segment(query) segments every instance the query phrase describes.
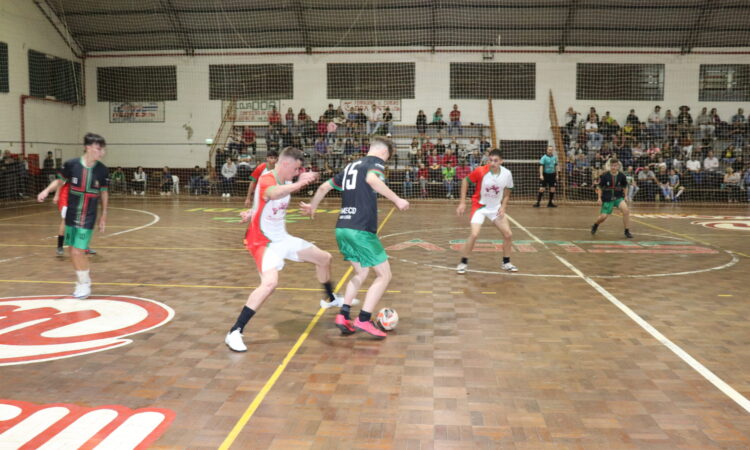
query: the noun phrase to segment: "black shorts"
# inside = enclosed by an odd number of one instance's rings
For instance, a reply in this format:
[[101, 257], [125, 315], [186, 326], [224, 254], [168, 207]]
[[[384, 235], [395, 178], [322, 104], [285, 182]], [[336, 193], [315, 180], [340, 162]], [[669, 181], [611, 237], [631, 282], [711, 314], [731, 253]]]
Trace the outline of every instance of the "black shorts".
[[543, 173], [543, 180], [540, 180], [540, 187], [544, 188], [545, 187], [555, 187], [556, 185], [556, 173]]

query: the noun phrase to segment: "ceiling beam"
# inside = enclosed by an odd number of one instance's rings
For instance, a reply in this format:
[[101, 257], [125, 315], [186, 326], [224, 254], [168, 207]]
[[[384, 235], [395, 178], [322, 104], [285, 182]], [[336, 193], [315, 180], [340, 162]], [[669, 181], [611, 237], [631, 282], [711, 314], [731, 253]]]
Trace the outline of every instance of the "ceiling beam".
[[177, 14], [171, 0], [158, 0], [161, 6], [168, 18], [173, 29], [177, 34], [182, 42], [186, 54], [193, 55], [195, 50], [189, 35], [185, 30]]

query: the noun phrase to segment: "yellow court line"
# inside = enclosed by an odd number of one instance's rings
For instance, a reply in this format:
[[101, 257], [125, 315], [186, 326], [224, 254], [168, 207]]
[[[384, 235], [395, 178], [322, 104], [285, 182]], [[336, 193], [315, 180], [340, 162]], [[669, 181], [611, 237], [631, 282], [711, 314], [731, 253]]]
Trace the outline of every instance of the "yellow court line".
[[[677, 232], [633, 218], [631, 216], [631, 221], [638, 223], [657, 230], [665, 232], [690, 240], [695, 241], [708, 246], [717, 247], [717, 245], [695, 237], [690, 235]], [[728, 250], [732, 253], [745, 257], [750, 258], [750, 255], [740, 252], [732, 250]]]
[[496, 292], [482, 291], [484, 292], [480, 292], [483, 294], [496, 294]]
[[[281, 363], [256, 396], [220, 446], [218, 450], [225, 450], [229, 449], [236, 439], [239, 434], [272, 388], [298, 350], [307, 338], [325, 310], [321, 307], [297, 341]], [[350, 266], [346, 273], [342, 277], [336, 285], [335, 291], [338, 292], [341, 287], [352, 271], [354, 267]], [[396, 208], [392, 207], [389, 213], [377, 229], [377, 234], [379, 234], [382, 228], [392, 215]]]

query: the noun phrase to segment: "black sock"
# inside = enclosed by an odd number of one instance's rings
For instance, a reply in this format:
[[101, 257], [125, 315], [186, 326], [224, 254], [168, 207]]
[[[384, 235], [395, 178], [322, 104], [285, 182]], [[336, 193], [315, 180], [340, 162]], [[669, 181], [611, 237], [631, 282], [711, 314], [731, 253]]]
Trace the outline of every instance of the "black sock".
[[461, 263], [464, 264], [468, 264], [468, 258], [464, 257], [461, 258]]
[[537, 200], [537, 204], [539, 204], [543, 196], [543, 192], [538, 192]]
[[244, 306], [235, 324], [230, 330], [230, 332], [239, 329], [240, 332], [243, 332], [246, 325], [255, 313], [255, 311], [246, 306]]
[[330, 281], [326, 281], [328, 282], [323, 283], [323, 287], [330, 302], [335, 300], [334, 292], [333, 294], [332, 286]]
[[347, 320], [351, 320], [350, 317], [350, 312], [351, 306], [346, 304], [341, 307], [340, 312], [345, 318]]
[[57, 248], [63, 248], [64, 238], [64, 236], [62, 235], [58, 235], [57, 238]]
[[368, 311], [361, 310], [359, 314], [359, 321], [362, 322], [366, 322], [371, 320], [371, 312], [366, 312]]
[[503, 264], [506, 264], [510, 262], [510, 257], [503, 257]]
[[550, 192], [549, 195], [549, 204], [552, 204], [553, 199], [555, 194], [554, 192]]
[[625, 233], [628, 233], [629, 231], [629, 229], [627, 228], [625, 228]]

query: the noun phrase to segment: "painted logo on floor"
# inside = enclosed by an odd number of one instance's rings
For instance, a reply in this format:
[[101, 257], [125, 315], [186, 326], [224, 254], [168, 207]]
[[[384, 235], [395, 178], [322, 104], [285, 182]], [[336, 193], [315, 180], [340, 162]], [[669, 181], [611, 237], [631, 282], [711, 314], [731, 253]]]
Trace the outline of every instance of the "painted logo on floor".
[[93, 408], [83, 407], [71, 404], [51, 404], [41, 405], [25, 402], [0, 399], [0, 448], [37, 448], [42, 449], [79, 448], [144, 449], [160, 437], [173, 421], [176, 414], [171, 410], [156, 408], [145, 408], [134, 410], [118, 405], [109, 405]]
[[92, 296], [84, 301], [64, 296], [38, 296], [30, 297], [0, 298], [0, 366], [46, 361], [77, 356], [124, 346], [132, 342], [124, 337], [146, 331], [163, 325], [173, 319], [174, 311], [169, 307], [153, 300], [123, 296]]
[[664, 214], [654, 213], [652, 214], [633, 214], [634, 217], [672, 219], [698, 219], [692, 221], [691, 224], [698, 225], [708, 228], [738, 231], [750, 231], [750, 216], [705, 215], [685, 214]]

